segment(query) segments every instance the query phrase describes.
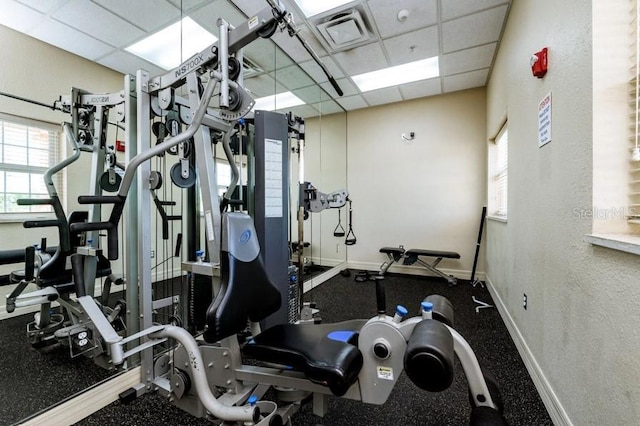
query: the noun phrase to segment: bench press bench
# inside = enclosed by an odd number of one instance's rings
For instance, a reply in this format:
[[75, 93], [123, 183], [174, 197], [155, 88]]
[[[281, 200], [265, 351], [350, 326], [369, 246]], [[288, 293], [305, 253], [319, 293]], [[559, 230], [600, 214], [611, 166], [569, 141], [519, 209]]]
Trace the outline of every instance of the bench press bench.
[[[383, 263], [380, 268], [379, 276], [383, 276], [393, 264], [403, 259], [403, 265], [412, 265], [417, 263], [424, 267], [431, 272], [445, 279], [452, 286], [457, 284], [457, 278], [440, 271], [437, 266], [443, 258], [456, 259], [460, 259], [460, 254], [456, 252], [427, 250], [421, 249], [410, 249], [405, 251], [403, 246], [398, 247], [382, 247], [379, 251], [387, 255], [388, 260]], [[430, 264], [419, 257], [425, 257], [436, 258]]]

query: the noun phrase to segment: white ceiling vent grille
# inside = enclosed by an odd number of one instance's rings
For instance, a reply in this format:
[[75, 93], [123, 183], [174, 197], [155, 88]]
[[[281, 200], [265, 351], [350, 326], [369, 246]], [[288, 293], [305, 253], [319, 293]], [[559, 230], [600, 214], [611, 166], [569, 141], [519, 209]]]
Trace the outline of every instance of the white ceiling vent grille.
[[316, 28], [333, 53], [334, 52], [347, 50], [364, 44], [372, 40], [372, 36], [360, 12], [356, 8], [348, 11], [342, 12], [316, 24]]

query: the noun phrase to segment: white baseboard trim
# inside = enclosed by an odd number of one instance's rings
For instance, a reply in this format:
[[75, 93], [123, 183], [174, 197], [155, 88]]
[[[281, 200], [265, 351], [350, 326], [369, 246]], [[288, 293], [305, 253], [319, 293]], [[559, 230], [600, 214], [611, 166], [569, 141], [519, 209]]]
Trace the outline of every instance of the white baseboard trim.
[[341, 270], [345, 269], [347, 266], [347, 262], [341, 262], [330, 269], [314, 277], [307, 281], [303, 281], [303, 292], [305, 293], [315, 288], [331, 278], [339, 274]]
[[545, 376], [533, 354], [523, 337], [521, 333], [507, 309], [505, 304], [496, 291], [491, 279], [487, 275], [485, 282], [495, 305], [499, 312], [508, 330], [540, 396], [554, 424], [558, 426], [574, 426]]
[[[411, 275], [428, 276], [434, 276], [425, 268], [419, 265], [411, 265], [409, 266], [396, 263], [389, 268], [388, 272]], [[354, 261], [348, 261], [348, 267], [351, 269], [355, 269], [373, 271], [379, 271], [380, 269], [381, 263]], [[460, 279], [470, 279], [472, 271], [437, 268], [442, 272]], [[484, 281], [486, 277], [486, 272], [476, 271], [476, 279]]]
[[24, 426], [53, 425], [68, 425], [76, 423], [88, 416], [117, 400], [120, 393], [140, 383], [141, 377], [141, 367], [136, 367], [82, 393], [20, 424]]

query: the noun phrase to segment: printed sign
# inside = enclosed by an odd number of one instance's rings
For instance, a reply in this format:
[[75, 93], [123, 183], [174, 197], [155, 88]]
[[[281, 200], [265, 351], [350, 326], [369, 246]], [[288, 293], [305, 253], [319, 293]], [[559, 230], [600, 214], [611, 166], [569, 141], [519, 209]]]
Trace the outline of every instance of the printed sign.
[[539, 104], [538, 109], [539, 135], [539, 147], [543, 146], [552, 141], [552, 109], [551, 92], [547, 94]]
[[388, 380], [394, 380], [393, 371], [393, 369], [389, 367], [379, 366], [377, 366], [377, 375], [379, 379]]

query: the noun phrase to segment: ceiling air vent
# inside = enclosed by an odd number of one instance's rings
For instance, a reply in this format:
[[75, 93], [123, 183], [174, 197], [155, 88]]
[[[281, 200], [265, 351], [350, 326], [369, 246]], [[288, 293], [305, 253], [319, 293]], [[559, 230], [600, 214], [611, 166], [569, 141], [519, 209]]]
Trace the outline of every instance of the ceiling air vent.
[[331, 17], [327, 20], [316, 25], [317, 29], [324, 39], [332, 51], [343, 51], [366, 43], [372, 40], [372, 36], [366, 25], [361, 13], [356, 9], [340, 13]]

